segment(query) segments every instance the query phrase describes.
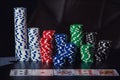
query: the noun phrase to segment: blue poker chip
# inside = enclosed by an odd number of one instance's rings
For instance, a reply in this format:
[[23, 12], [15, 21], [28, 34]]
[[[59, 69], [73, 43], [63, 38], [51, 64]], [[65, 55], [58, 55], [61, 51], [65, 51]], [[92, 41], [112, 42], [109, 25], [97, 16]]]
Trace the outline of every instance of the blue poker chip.
[[57, 53], [55, 54], [64, 55], [64, 49], [65, 45], [67, 42], [67, 35], [65, 34], [55, 34], [55, 38], [56, 46], [56, 51]]
[[65, 50], [64, 48], [65, 52], [65, 55], [64, 53], [66, 60], [69, 60], [67, 61], [71, 64], [73, 64], [75, 60], [75, 56], [77, 52], [77, 46], [75, 44], [69, 43], [65, 45]]
[[65, 62], [65, 58], [59, 55], [56, 55], [53, 60], [54, 67], [56, 68], [60, 68], [64, 66]]

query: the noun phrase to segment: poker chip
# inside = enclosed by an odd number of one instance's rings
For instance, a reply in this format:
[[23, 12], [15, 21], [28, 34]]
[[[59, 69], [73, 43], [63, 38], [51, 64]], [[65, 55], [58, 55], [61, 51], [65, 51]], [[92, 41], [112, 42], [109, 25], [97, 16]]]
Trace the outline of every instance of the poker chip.
[[31, 59], [33, 61], [37, 61], [35, 62], [41, 61], [40, 50], [40, 48], [36, 48], [34, 49], [30, 49]]
[[93, 55], [92, 50], [93, 46], [89, 44], [84, 44], [86, 45], [82, 45], [80, 49], [81, 53], [81, 60], [86, 63], [91, 62], [93, 62]]
[[86, 35], [86, 43], [89, 44], [90, 44], [95, 47], [96, 42], [96, 38], [97, 32], [89, 32], [85, 33]]
[[97, 49], [97, 53], [95, 55], [96, 62], [100, 62], [105, 61], [107, 60], [108, 54], [110, 50], [111, 46], [111, 42], [113, 41], [107, 40], [100, 40], [98, 43]]
[[44, 63], [49, 63], [47, 64], [54, 62], [52, 61], [53, 59], [52, 60], [53, 52], [53, 48], [54, 50], [53, 43], [55, 30], [44, 30], [42, 35], [43, 35], [39, 42], [40, 42], [40, 47], [41, 61]]
[[72, 24], [74, 25], [70, 25], [70, 29], [71, 39], [71, 43], [72, 43], [76, 44], [80, 49], [81, 44], [82, 46], [83, 33], [82, 29], [83, 25], [81, 24]]
[[44, 57], [46, 56], [42, 57], [42, 62], [44, 63], [51, 64], [53, 61], [52, 57]]
[[30, 51], [31, 57], [32, 62], [33, 61], [37, 61], [35, 62], [41, 61], [41, 60], [40, 56], [41, 58], [40, 53], [39, 38], [39, 35], [40, 37], [39, 32], [39, 28], [28, 28], [28, 43]]
[[56, 55], [53, 60], [54, 67], [57, 68], [62, 68], [65, 64], [65, 57], [64, 56]]
[[20, 7], [16, 7], [18, 8], [14, 8], [14, 26], [15, 40], [15, 47], [16, 49], [20, 49], [27, 48], [27, 28], [26, 19], [27, 21], [26, 16], [26, 8]]
[[66, 60], [67, 60], [69, 64], [73, 64], [75, 61], [75, 56], [77, 52], [77, 46], [76, 45], [71, 43], [67, 43], [65, 46], [65, 50], [64, 48], [65, 52], [65, 54], [64, 55]]
[[93, 46], [92, 51], [95, 55], [96, 49], [96, 40], [97, 32], [87, 32], [85, 33], [86, 39], [86, 44], [89, 44]]
[[18, 58], [18, 61], [29, 61], [30, 59], [30, 53], [29, 49], [16, 49], [16, 53]]
[[57, 51], [57, 52], [54, 58], [53, 63], [54, 61], [54, 65], [56, 68], [60, 68], [63, 67], [66, 63], [67, 61], [68, 63], [69, 64], [73, 64], [75, 61], [75, 55], [77, 51], [77, 46], [75, 44], [71, 43], [67, 43], [67, 35], [65, 34], [55, 34], [56, 47]]
[[53, 60], [53, 61], [55, 68], [60, 68], [64, 66], [66, 64], [68, 64], [65, 62], [69, 62], [67, 63], [69, 64], [73, 64], [75, 61], [75, 54], [77, 51], [77, 46], [74, 44], [70, 43], [66, 43], [64, 46], [63, 53], [59, 54], [56, 54]]
[[67, 42], [67, 35], [65, 34], [55, 34], [55, 38], [56, 48], [56, 54], [60, 55], [64, 55], [64, 49], [65, 45]]
[[55, 35], [55, 30], [44, 30], [43, 33], [43, 38], [52, 39], [53, 39], [54, 33]]
[[28, 39], [29, 49], [38, 48], [39, 48], [39, 35], [40, 37], [39, 32], [39, 28], [28, 28]]
[[[14, 9], [14, 26], [15, 44], [15, 56], [16, 60], [21, 61], [29, 61], [30, 59], [33, 61], [41, 61], [44, 63], [49, 63], [47, 64], [54, 62], [54, 66], [58, 68], [59, 68], [63, 67], [68, 61], [68, 64], [73, 64], [75, 61], [75, 57], [78, 52], [77, 49], [79, 48], [80, 50], [81, 60], [86, 63], [91, 62], [93, 62], [93, 54], [94, 52], [95, 54], [95, 60], [99, 62], [107, 60], [108, 55], [111, 45], [111, 41], [109, 40], [100, 40], [97, 46], [97, 50], [96, 54], [95, 51], [96, 41], [96, 37], [97, 33], [95, 32], [88, 32], [84, 35], [86, 35], [86, 43], [87, 44], [83, 45], [83, 38], [84, 34], [83, 33], [83, 25], [81, 24], [76, 24], [70, 25], [70, 35], [71, 33], [70, 43], [67, 43], [67, 35], [65, 34], [55, 34], [55, 30], [44, 30], [42, 34], [42, 38], [39, 38], [39, 28], [28, 28], [27, 30], [27, 20], [26, 15], [27, 17], [26, 10], [27, 12], [26, 8], [22, 7], [17, 7], [15, 8]], [[53, 42], [55, 38], [55, 48]], [[56, 53], [54, 57], [53, 56], [54, 51]], [[53, 50], [57, 49], [56, 50], [56, 51]], [[27, 38], [28, 36], [28, 40]]]
[[[23, 60], [25, 59], [21, 60], [23, 58], [19, 59], [21, 57], [17, 57], [21, 55], [17, 54], [21, 52], [17, 50], [19, 50], [26, 51], [24, 50], [28, 49], [27, 44], [28, 44], [27, 39], [27, 22], [26, 24], [27, 20], [26, 15], [27, 17], [26, 12], [27, 11], [26, 8], [22, 7], [18, 7], [14, 8], [14, 28], [15, 42], [15, 56], [16, 60], [18, 60], [25, 61]], [[27, 58], [26, 62], [28, 60]], [[21, 54], [22, 56], [22, 53]]]

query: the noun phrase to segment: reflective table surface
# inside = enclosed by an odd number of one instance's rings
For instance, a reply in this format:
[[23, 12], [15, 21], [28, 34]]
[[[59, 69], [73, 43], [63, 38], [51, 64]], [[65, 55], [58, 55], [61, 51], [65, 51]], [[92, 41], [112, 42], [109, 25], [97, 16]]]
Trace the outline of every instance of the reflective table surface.
[[[53, 64], [44, 64], [40, 62], [20, 62], [16, 61], [14, 57], [1, 57], [0, 60], [0, 79], [3, 80], [120, 80], [120, 76], [10, 76], [10, 71], [13, 69], [34, 69], [32, 70], [36, 69], [40, 69], [40, 70], [44, 69], [48, 70], [46, 69], [56, 69], [53, 66]], [[103, 62], [105, 63], [101, 62], [103, 63], [97, 63], [95, 64], [91, 63], [85, 64], [87, 63], [77, 63], [73, 65], [68, 65], [61, 68], [63, 69], [116, 69], [117, 72], [120, 73], [120, 65], [115, 64], [117, 63]]]

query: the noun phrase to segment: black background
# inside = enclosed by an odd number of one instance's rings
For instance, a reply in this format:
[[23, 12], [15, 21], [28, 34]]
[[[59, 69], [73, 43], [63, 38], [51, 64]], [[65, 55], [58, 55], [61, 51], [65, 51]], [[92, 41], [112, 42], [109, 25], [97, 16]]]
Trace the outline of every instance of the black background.
[[117, 61], [120, 60], [119, 58], [120, 54], [120, 27], [120, 1], [118, 0], [0, 0], [0, 44], [0, 56], [14, 56], [14, 25], [13, 8], [16, 7], [26, 7], [28, 16], [27, 15], [28, 21], [28, 27], [38, 27], [40, 28], [40, 32], [41, 34], [44, 29], [54, 29], [58, 32], [56, 33], [65, 33], [69, 36], [69, 26], [70, 24], [79, 23], [84, 24], [84, 31], [87, 32], [94, 31], [98, 32], [97, 40], [98, 39], [108, 39], [113, 41], [112, 43], [112, 47], [109, 58], [110, 61], [113, 61], [113, 59]]

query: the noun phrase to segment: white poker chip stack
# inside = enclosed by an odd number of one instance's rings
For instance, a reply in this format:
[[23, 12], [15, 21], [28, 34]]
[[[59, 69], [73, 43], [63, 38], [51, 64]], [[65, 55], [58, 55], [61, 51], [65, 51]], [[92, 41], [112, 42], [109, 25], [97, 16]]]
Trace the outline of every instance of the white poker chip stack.
[[17, 56], [19, 61], [29, 61], [30, 57], [30, 55], [29, 57], [30, 53], [29, 49], [16, 49], [16, 53], [19, 55]]
[[26, 16], [27, 16], [26, 12], [26, 8], [22, 7], [17, 7], [15, 8], [14, 9], [14, 26], [15, 40], [15, 54], [16, 60], [23, 61], [28, 61], [30, 56], [29, 51], [27, 48], [27, 21]]
[[40, 51], [39, 40], [39, 28], [28, 28], [28, 40], [30, 52], [31, 56], [31, 60], [34, 61], [41, 61], [40, 55]]

